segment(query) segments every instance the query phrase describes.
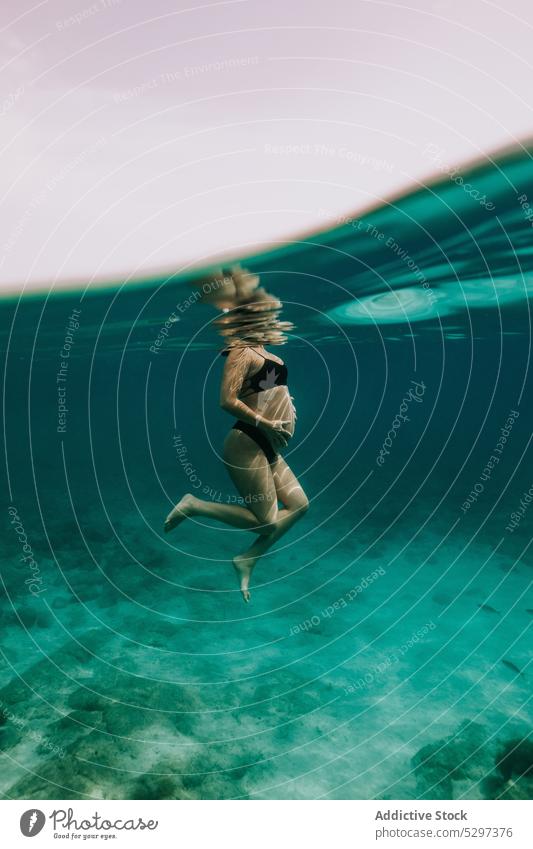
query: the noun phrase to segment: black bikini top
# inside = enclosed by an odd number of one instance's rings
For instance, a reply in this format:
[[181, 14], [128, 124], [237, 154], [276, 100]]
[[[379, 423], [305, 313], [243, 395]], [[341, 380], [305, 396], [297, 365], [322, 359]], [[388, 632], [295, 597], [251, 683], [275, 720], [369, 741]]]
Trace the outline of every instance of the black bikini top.
[[[261, 354], [259, 355], [263, 357], [264, 362], [260, 369], [247, 379], [249, 391], [247, 395], [255, 394], [277, 386], [287, 386], [288, 370], [284, 363], [280, 363]], [[230, 351], [226, 350], [222, 352], [222, 356], [227, 356]]]

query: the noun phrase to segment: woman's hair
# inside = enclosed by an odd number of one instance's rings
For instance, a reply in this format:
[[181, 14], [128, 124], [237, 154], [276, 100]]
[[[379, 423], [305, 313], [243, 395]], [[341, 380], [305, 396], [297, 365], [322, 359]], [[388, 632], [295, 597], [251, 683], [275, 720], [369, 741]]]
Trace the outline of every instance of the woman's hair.
[[253, 290], [242, 291], [242, 287], [237, 287], [235, 305], [231, 308], [225, 308], [223, 313], [213, 322], [224, 339], [224, 348], [251, 346], [284, 345], [288, 339], [286, 332], [292, 329], [293, 325], [289, 322], [280, 320], [280, 316], [283, 306], [282, 302], [263, 287], [258, 285], [258, 277], [257, 283]]

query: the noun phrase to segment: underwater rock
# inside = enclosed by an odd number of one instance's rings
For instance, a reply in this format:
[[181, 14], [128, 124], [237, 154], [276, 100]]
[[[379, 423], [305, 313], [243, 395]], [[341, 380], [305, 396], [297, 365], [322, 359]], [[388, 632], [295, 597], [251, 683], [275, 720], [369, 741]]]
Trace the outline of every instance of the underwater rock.
[[80, 711], [76, 710], [65, 715], [58, 720], [47, 725], [44, 734], [46, 742], [37, 748], [37, 754], [44, 756], [50, 756], [51, 743], [60, 750], [60, 756], [64, 756], [70, 746], [79, 746], [80, 741], [95, 730], [102, 727], [102, 713]]
[[497, 768], [505, 780], [512, 778], [526, 776], [533, 777], [533, 742], [529, 739], [521, 739], [517, 740], [512, 740], [507, 743], [499, 755], [496, 764]]
[[[119, 745], [109, 746], [99, 732], [92, 732], [80, 741], [79, 737], [65, 750], [63, 757], [52, 757], [35, 765], [32, 773], [26, 774], [9, 789], [9, 795], [18, 798], [34, 799], [39, 798], [50, 800], [70, 798], [118, 798], [113, 796], [120, 784], [120, 772], [121, 750]], [[116, 767], [118, 774], [102, 768], [107, 765]]]
[[483, 783], [484, 798], [488, 799], [529, 800], [533, 799], [533, 742], [527, 738], [520, 738], [507, 741], [498, 751], [495, 760], [493, 773], [487, 777]]
[[78, 735], [84, 726], [89, 726], [90, 730], [93, 729], [98, 719], [98, 715], [102, 712], [79, 710], [74, 710], [65, 715], [55, 723], [58, 729], [63, 733], [73, 727], [73, 724], [78, 730]]
[[[193, 798], [179, 784], [172, 776], [162, 775], [155, 775], [150, 773], [146, 773], [137, 780], [130, 791], [128, 798], [132, 799], [159, 800], [157, 799], [172, 800], [177, 800]], [[156, 766], [154, 772], [161, 771]]]
[[2, 727], [0, 729], [0, 752], [6, 752], [19, 744], [22, 738], [22, 733], [19, 727], [11, 722], [8, 722], [6, 718], [0, 714]]
[[134, 732], [140, 729], [144, 729], [153, 722], [152, 715], [150, 712], [124, 705], [119, 703], [108, 707], [104, 713], [104, 720], [106, 729], [110, 734], [127, 737], [134, 734]]
[[84, 712], [98, 712], [103, 711], [109, 706], [110, 701], [84, 688], [79, 688], [70, 695], [67, 701], [68, 706]]
[[199, 712], [177, 712], [169, 716], [170, 721], [179, 733], [186, 736], [192, 736], [196, 728]]
[[[227, 769], [225, 755], [205, 749], [201, 752], [197, 751], [184, 764], [167, 759], [156, 762], [152, 770], [135, 779], [130, 786], [127, 798], [140, 799], [226, 799], [247, 795], [242, 783], [247, 773], [247, 766], [240, 766], [233, 769]], [[254, 760], [250, 752], [249, 757]]]
[[[215, 748], [209, 747], [191, 756], [186, 771], [182, 769], [179, 779], [188, 798], [199, 799], [229, 799], [242, 797], [247, 798], [248, 794], [245, 783], [252, 765], [255, 773], [262, 772], [264, 768], [257, 762], [261, 759], [259, 752], [254, 750], [253, 746], [243, 743], [238, 752], [231, 749]], [[240, 760], [239, 764], [231, 765], [233, 760]]]
[[[96, 669], [100, 673], [107, 686], [112, 678], [107, 667], [103, 666], [97, 658], [83, 647], [70, 640], [65, 644], [45, 655], [38, 653], [38, 660], [29, 666], [0, 690], [0, 702], [8, 707], [17, 706], [16, 712], [22, 712], [26, 718], [42, 718], [48, 721], [59, 718], [54, 713], [54, 706], [62, 713], [61, 708], [66, 707], [71, 696], [80, 689], [76, 679], [80, 674]], [[96, 636], [89, 631], [87, 640], [94, 645], [98, 643], [100, 652], [104, 653], [105, 647], [104, 630]], [[92, 682], [94, 689], [98, 691], [104, 688]], [[55, 680], [58, 684], [51, 690], [50, 681]], [[83, 710], [84, 704], [78, 705]]]
[[481, 777], [490, 770], [484, 744], [487, 736], [484, 727], [477, 723], [465, 721], [458, 728], [456, 732], [448, 737], [422, 747], [412, 759], [417, 785], [417, 799], [454, 799], [454, 782]]

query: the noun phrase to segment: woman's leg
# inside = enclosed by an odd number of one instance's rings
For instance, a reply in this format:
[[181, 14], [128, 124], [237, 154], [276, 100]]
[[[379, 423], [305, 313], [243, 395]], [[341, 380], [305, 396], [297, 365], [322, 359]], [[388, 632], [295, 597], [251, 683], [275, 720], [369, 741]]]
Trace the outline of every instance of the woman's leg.
[[[270, 535], [276, 527], [278, 515], [278, 498], [272, 469], [263, 452], [249, 436], [237, 430], [232, 430], [225, 442], [225, 461], [228, 472], [239, 493], [250, 507], [250, 511], [255, 517], [255, 522], [260, 524], [255, 530]], [[255, 562], [238, 556], [233, 559], [233, 564], [237, 572], [243, 597], [246, 602], [250, 600], [249, 583]]]
[[250, 507], [224, 504], [200, 499], [191, 494], [186, 494], [167, 516], [164, 527], [167, 533], [186, 518], [197, 516], [215, 519], [240, 529], [249, 530], [261, 534], [271, 534], [277, 513], [277, 504], [276, 491], [271, 470], [263, 452], [246, 434], [232, 430], [226, 440], [224, 447], [224, 458], [227, 469], [237, 489]]
[[294, 523], [304, 515], [308, 508], [309, 503], [303, 489], [292, 471], [284, 459], [280, 456], [272, 468], [274, 484], [276, 489], [277, 498], [281, 501], [285, 509], [278, 510], [274, 528], [270, 533], [261, 535], [248, 549], [236, 558], [242, 564], [246, 564], [250, 571], [254, 568], [256, 561], [290, 529]]
[[186, 518], [200, 516], [217, 520], [236, 528], [253, 531], [257, 533], [270, 533], [272, 529], [269, 524], [261, 524], [253, 512], [243, 506], [217, 503], [200, 499], [187, 492], [169, 514], [165, 520], [164, 529], [167, 533], [173, 529]]
[[[249, 506], [227, 505], [201, 500], [188, 493], [169, 514], [165, 523], [165, 532], [171, 530], [185, 518], [192, 516], [203, 516], [216, 519], [237, 528], [254, 531], [260, 536], [244, 553], [235, 557], [233, 563], [239, 577], [241, 591], [246, 602], [250, 600], [249, 581], [256, 562], [308, 509], [308, 500], [296, 477], [282, 457], [278, 457], [276, 463], [271, 466], [262, 451], [248, 435], [233, 429], [226, 439], [224, 447], [224, 458], [227, 470], [239, 493]], [[284, 505], [284, 509], [278, 510], [278, 499]]]

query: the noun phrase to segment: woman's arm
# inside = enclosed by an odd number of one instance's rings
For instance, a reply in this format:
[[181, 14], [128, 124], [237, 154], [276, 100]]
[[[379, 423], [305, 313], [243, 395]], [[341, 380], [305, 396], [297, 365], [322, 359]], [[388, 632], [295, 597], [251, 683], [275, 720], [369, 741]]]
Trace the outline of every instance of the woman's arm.
[[250, 362], [250, 353], [248, 348], [236, 348], [229, 351], [225, 365], [221, 386], [220, 403], [222, 408], [239, 419], [257, 427], [266, 432], [275, 448], [285, 447], [291, 435], [286, 426], [291, 422], [287, 421], [267, 419], [257, 411], [251, 408], [238, 398], [243, 382], [247, 375]]
[[235, 348], [230, 350], [226, 360], [222, 380], [220, 398], [220, 405], [226, 411], [241, 420], [253, 425], [260, 425], [269, 421], [238, 398], [239, 393], [247, 374], [250, 362], [250, 354], [248, 348]]

